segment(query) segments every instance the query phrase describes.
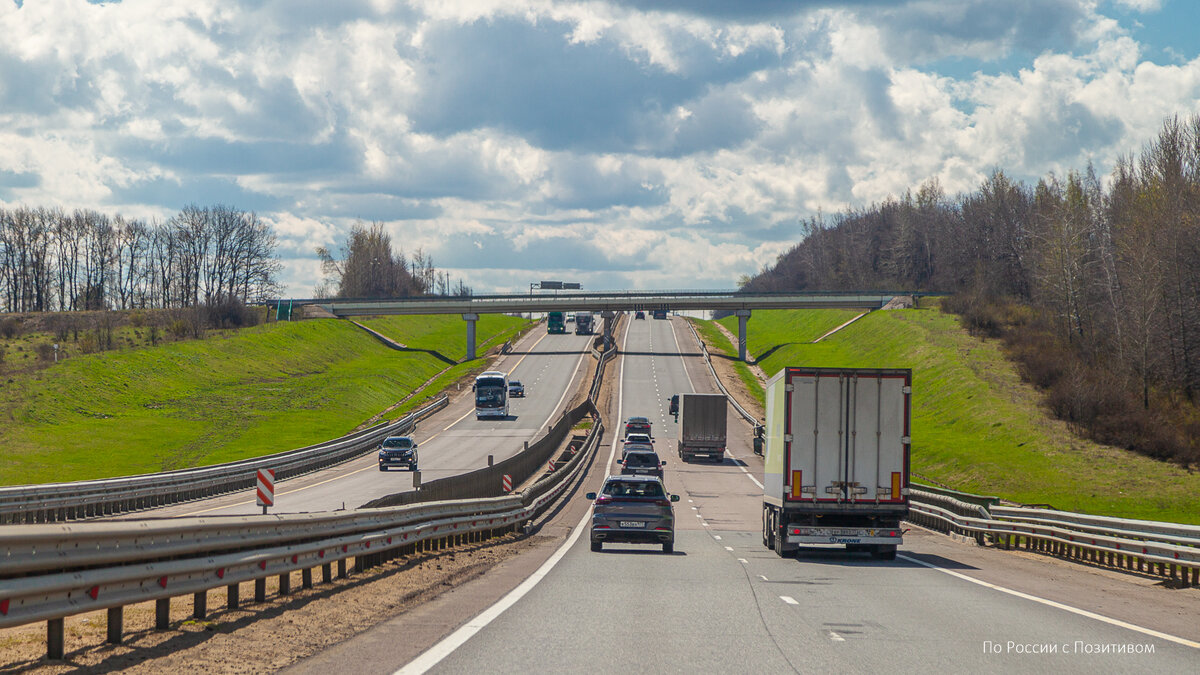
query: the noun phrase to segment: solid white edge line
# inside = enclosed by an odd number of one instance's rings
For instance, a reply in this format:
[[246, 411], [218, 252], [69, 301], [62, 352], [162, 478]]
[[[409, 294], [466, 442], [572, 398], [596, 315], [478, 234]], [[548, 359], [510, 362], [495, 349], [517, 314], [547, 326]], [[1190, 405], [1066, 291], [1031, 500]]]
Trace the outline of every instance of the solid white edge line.
[[[577, 524], [568, 540], [531, 576], [486, 610], [398, 670], [393, 675], [422, 675], [439, 663], [519, 600], [537, 585], [553, 568], [579, 539], [592, 515], [590, 506], [581, 521]], [[624, 360], [622, 357], [619, 376], [617, 400], [619, 417], [621, 412], [622, 400], [621, 384], [623, 380]], [[614, 437], [606, 467], [610, 467], [615, 457], [618, 440]]]
[[554, 419], [560, 407], [568, 394], [573, 392], [573, 384], [579, 369], [579, 365], [582, 361], [584, 356], [588, 354], [589, 350], [584, 350], [580, 355], [572, 372], [572, 375], [560, 399], [552, 410], [550, 415], [537, 430], [539, 431]]
[[965, 581], [1004, 593], [1099, 621], [1192, 648], [1200, 649], [1200, 643], [1132, 624], [1068, 605], [997, 585], [956, 572], [924, 561], [900, 554], [898, 558], [947, 574]]
[[578, 523], [568, 540], [531, 576], [486, 610], [426, 651], [399, 670], [395, 671], [395, 675], [421, 675], [438, 664], [492, 621], [517, 602], [538, 584], [556, 565], [581, 536], [591, 515], [590, 507], [583, 519]]

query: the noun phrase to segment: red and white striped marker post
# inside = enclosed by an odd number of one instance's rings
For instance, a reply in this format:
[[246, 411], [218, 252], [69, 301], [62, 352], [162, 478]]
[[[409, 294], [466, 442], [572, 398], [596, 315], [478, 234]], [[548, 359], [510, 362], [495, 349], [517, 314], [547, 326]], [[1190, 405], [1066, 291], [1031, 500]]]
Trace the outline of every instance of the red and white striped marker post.
[[502, 488], [503, 492], [507, 493], [512, 491], [512, 482], [511, 475], [505, 474], [502, 477]]
[[554, 459], [550, 460], [548, 464], [548, 468], [551, 473], [555, 471], [555, 464]]
[[257, 472], [257, 504], [263, 507], [263, 515], [267, 514], [267, 508], [274, 505], [274, 495], [275, 475], [273, 469], [259, 469]]

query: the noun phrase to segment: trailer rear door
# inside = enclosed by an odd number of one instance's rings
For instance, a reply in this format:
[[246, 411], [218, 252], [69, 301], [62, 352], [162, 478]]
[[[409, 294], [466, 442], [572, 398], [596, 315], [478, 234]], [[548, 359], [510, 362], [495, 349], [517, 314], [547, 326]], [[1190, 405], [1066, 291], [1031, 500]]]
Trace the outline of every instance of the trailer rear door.
[[785, 496], [790, 501], [901, 503], [907, 501], [909, 446], [909, 418], [911, 387], [911, 371], [900, 369], [789, 369], [789, 424], [788, 464], [785, 470]]

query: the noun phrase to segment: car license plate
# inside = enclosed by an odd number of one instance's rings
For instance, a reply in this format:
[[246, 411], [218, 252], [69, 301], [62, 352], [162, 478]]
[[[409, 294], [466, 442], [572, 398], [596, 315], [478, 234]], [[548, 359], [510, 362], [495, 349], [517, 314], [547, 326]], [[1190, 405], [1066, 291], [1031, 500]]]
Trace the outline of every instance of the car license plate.
[[622, 528], [644, 528], [647, 523], [640, 521], [620, 521], [619, 525]]

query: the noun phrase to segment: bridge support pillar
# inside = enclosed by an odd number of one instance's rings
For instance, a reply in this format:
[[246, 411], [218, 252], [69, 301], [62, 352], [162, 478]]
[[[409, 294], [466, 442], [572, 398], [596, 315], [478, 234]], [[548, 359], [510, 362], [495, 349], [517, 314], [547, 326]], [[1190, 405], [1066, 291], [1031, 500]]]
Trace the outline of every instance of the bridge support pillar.
[[738, 318], [739, 327], [738, 340], [739, 361], [746, 362], [747, 342], [747, 325], [751, 315], [751, 310], [746, 309], [736, 310], [735, 314]]
[[472, 360], [476, 358], [476, 324], [480, 315], [473, 313], [465, 313], [460, 316], [467, 322], [466, 353], [466, 360]]
[[601, 316], [603, 319], [603, 334], [606, 344], [610, 344], [613, 338], [613, 322], [616, 316], [615, 312], [608, 310], [601, 311]]

